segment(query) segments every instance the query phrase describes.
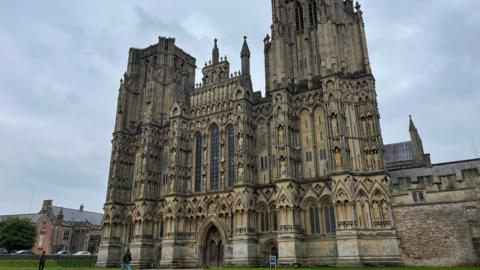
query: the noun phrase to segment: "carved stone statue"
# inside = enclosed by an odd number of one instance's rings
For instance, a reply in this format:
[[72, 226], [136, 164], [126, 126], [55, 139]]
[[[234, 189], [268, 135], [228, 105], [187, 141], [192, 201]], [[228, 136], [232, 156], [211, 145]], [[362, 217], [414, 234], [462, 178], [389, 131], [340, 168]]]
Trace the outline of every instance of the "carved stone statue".
[[243, 171], [244, 173], [243, 164], [241, 163], [238, 164], [238, 170], [237, 168], [238, 175], [236, 176], [240, 179], [243, 179]]
[[284, 145], [285, 143], [285, 135], [283, 126], [279, 126], [278, 131], [279, 141], [279, 145]]
[[282, 176], [286, 176], [287, 175], [286, 164], [285, 157], [281, 157], [279, 161], [280, 165], [280, 172]]
[[202, 178], [202, 190], [205, 191], [206, 191], [206, 175], [203, 175]]
[[336, 170], [338, 170], [342, 168], [342, 162], [341, 153], [339, 148], [336, 148], [334, 153], [335, 165]]
[[338, 136], [339, 132], [338, 128], [338, 124], [336, 115], [332, 115], [331, 119], [333, 135], [336, 136]]
[[243, 147], [243, 135], [239, 134], [238, 139], [238, 146], [241, 150]]
[[169, 192], [172, 193], [174, 192], [174, 181], [172, 176], [172, 180], [171, 178], [169, 185], [170, 183], [169, 188]]

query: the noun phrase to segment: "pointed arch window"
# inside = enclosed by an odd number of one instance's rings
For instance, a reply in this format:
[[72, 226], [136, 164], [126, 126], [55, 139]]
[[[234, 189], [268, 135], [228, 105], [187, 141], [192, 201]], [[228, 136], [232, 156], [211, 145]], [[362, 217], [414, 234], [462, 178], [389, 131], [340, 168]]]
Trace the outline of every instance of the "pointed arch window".
[[227, 144], [228, 142], [227, 149], [228, 154], [227, 152], [228, 176], [228, 186], [230, 187], [234, 185], [235, 183], [235, 136], [234, 127], [230, 125], [227, 129]]
[[331, 202], [327, 200], [323, 203], [322, 207], [323, 217], [325, 224], [325, 233], [329, 234], [337, 232], [336, 231], [336, 222], [334, 208]]
[[278, 221], [278, 210], [274, 207], [276, 206], [272, 206], [270, 209], [272, 224], [272, 229], [273, 231], [277, 231], [279, 230]]
[[213, 190], [218, 190], [219, 186], [219, 133], [219, 129], [217, 125], [214, 125], [211, 129], [211, 144], [210, 148], [211, 152], [210, 159], [210, 189]]
[[304, 17], [303, 8], [300, 3], [297, 2], [295, 5], [295, 15], [296, 29], [297, 31], [301, 31], [304, 30]]
[[265, 232], [269, 231], [270, 230], [270, 226], [269, 217], [270, 215], [267, 209], [265, 208], [266, 209], [262, 209], [259, 213], [260, 227], [260, 231]]
[[200, 192], [201, 190], [201, 184], [202, 156], [203, 139], [201, 134], [197, 134], [195, 141], [195, 165], [194, 169], [195, 169], [194, 175], [195, 179], [195, 192]]
[[319, 209], [316, 203], [313, 203], [309, 206], [308, 210], [308, 214], [310, 227], [310, 233], [313, 234], [319, 234], [320, 232], [319, 212]]
[[309, 16], [310, 26], [313, 26], [317, 25], [318, 21], [318, 14], [317, 3], [315, 0], [311, 0], [309, 3]]

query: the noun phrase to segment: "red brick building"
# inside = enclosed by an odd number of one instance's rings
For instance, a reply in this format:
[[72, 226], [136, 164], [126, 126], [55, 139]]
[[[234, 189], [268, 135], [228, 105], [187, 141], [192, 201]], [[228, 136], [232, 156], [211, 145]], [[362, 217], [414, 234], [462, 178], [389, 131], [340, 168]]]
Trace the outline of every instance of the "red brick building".
[[36, 225], [36, 239], [32, 251], [36, 254], [40, 254], [44, 251], [48, 254], [53, 254], [59, 251], [65, 250], [74, 253], [78, 251], [89, 251], [93, 254], [97, 253], [100, 240], [101, 230], [101, 222], [104, 214], [86, 211], [82, 205], [77, 209], [64, 208], [57, 206], [53, 206], [53, 200], [45, 200], [39, 213], [0, 216], [0, 221], [13, 217], [26, 218], [32, 220]]

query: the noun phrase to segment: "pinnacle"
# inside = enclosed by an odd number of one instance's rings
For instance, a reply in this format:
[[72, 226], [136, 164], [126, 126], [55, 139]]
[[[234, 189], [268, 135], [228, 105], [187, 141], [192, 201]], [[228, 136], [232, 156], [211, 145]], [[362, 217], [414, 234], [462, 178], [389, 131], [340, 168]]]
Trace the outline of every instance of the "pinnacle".
[[247, 41], [247, 36], [244, 36], [244, 40], [241, 52], [241, 55], [242, 57], [247, 56], [247, 57], [250, 56], [250, 52], [249, 47]]
[[417, 130], [412, 119], [412, 117], [413, 116], [409, 115], [410, 120], [409, 121], [409, 131], [417, 131]]

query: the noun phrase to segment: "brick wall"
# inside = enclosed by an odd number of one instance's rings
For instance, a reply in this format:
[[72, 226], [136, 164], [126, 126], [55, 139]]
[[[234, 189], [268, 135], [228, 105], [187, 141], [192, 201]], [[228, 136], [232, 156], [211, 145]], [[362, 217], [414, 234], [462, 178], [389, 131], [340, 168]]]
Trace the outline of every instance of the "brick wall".
[[32, 249], [33, 252], [38, 255], [41, 255], [44, 250], [47, 254], [52, 254], [53, 251], [51, 250], [52, 246], [53, 232], [53, 228], [47, 215], [44, 215], [39, 221], [36, 225], [36, 236], [35, 243]]
[[465, 205], [461, 203], [456, 203], [452, 204], [443, 204], [393, 207], [393, 212], [395, 224], [400, 241], [401, 255], [406, 265], [429, 265], [433, 266], [462, 265], [469, 265], [476, 264], [478, 259], [476, 252], [473, 247], [472, 238], [466, 215]]

